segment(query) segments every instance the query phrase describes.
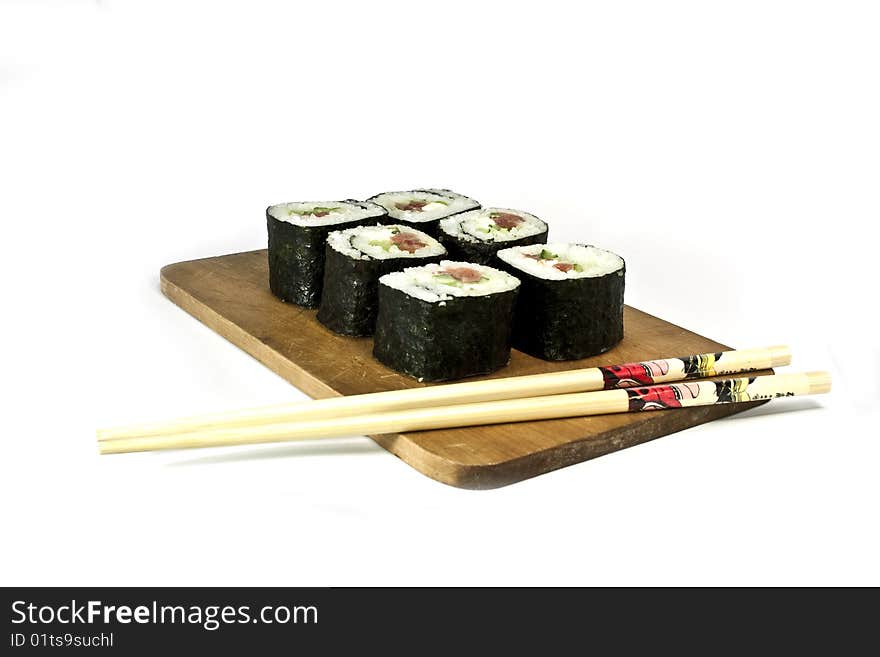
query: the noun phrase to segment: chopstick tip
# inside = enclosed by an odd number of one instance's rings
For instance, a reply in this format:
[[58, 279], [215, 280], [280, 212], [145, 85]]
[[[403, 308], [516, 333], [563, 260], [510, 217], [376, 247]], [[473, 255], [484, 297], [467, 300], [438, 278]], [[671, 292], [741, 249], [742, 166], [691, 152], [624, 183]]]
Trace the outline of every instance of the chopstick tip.
[[825, 371], [808, 372], [807, 374], [809, 385], [809, 394], [822, 394], [830, 392], [832, 386], [830, 373]]
[[792, 355], [790, 347], [786, 345], [777, 345], [769, 348], [770, 354], [771, 367], [778, 367], [790, 365], [792, 360]]

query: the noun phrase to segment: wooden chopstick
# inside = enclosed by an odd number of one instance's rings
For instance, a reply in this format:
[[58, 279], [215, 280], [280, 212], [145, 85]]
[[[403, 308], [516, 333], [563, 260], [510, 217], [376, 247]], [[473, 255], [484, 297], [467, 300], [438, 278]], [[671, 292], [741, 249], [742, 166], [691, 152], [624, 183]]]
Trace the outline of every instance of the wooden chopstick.
[[97, 435], [99, 442], [150, 436], [168, 436], [208, 430], [269, 424], [310, 421], [421, 408], [621, 388], [761, 370], [791, 364], [791, 351], [785, 346], [768, 347], [661, 359], [636, 363], [442, 385], [340, 397], [233, 411], [167, 421], [98, 430]]
[[695, 381], [592, 392], [574, 393], [404, 410], [309, 421], [202, 430], [179, 435], [151, 436], [98, 442], [101, 454], [173, 449], [241, 445], [379, 434], [604, 414], [668, 409], [762, 400], [828, 392], [831, 386], [830, 374], [824, 372], [734, 378], [718, 381]]

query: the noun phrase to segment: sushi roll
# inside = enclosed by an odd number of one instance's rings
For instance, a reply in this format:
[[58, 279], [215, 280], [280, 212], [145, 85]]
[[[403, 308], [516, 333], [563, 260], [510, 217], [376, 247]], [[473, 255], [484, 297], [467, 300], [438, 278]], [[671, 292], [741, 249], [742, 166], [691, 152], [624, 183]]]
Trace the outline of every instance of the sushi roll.
[[493, 264], [495, 254], [500, 249], [547, 242], [548, 226], [542, 220], [528, 213], [504, 208], [483, 208], [465, 212], [439, 220], [439, 238], [453, 259], [489, 265]]
[[514, 347], [533, 356], [552, 361], [578, 359], [600, 354], [614, 347], [623, 338], [623, 308], [625, 273], [625, 261], [614, 253], [596, 247], [576, 244], [553, 243], [503, 249], [496, 254], [501, 266], [521, 279], [522, 284], [515, 313], [512, 341]]
[[356, 227], [330, 233], [327, 239], [323, 290], [317, 319], [331, 330], [348, 336], [370, 336], [374, 331], [378, 306], [378, 284], [381, 276], [409, 265], [419, 265], [439, 261], [447, 253], [440, 243], [425, 233], [402, 225], [373, 225]]
[[480, 203], [470, 198], [445, 189], [417, 189], [409, 191], [385, 192], [372, 197], [368, 201], [377, 203], [386, 209], [391, 220], [414, 227], [435, 237], [439, 237], [439, 220], [463, 212], [479, 208]]
[[519, 282], [514, 276], [494, 268], [466, 262], [442, 261], [436, 264], [408, 268], [382, 276], [379, 286], [379, 308], [374, 339], [374, 356], [386, 366], [424, 381], [441, 381], [488, 373], [504, 367], [509, 361], [511, 324]]
[[274, 205], [267, 208], [269, 279], [271, 292], [282, 300], [309, 308], [317, 307], [320, 300], [323, 277], [326, 238], [332, 230], [367, 223], [373, 223], [386, 217], [385, 209], [373, 203], [347, 200], [331, 202], [296, 202]]

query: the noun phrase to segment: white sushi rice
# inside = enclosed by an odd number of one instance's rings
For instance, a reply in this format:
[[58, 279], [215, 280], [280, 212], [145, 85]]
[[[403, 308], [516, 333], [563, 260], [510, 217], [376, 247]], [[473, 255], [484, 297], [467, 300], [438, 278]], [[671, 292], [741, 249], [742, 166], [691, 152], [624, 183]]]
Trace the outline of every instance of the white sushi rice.
[[[427, 222], [479, 207], [479, 202], [451, 191], [438, 189], [419, 189], [407, 191], [387, 192], [375, 196], [368, 199], [384, 207], [392, 219], [414, 223]], [[413, 201], [426, 203], [420, 210], [403, 210], [398, 206], [405, 206]]]
[[[444, 233], [468, 242], [501, 242], [512, 241], [539, 234], [547, 230], [547, 226], [544, 222], [533, 215], [517, 210], [493, 207], [478, 209], [461, 213], [455, 216], [440, 220], [440, 228]], [[508, 214], [520, 217], [524, 222], [509, 228], [504, 228], [497, 225], [493, 217], [500, 214]]]
[[[268, 212], [273, 218], [299, 226], [324, 226], [366, 219], [374, 217], [378, 218], [386, 215], [385, 209], [375, 203], [349, 200], [345, 201], [295, 202], [277, 204], [269, 207]], [[324, 216], [319, 216], [314, 213], [319, 213]]]
[[[562, 243], [550, 243], [508, 248], [498, 251], [497, 256], [506, 263], [522, 271], [543, 279], [554, 280], [562, 280], [603, 276], [614, 272], [623, 277], [624, 260], [612, 252], [592, 246]], [[575, 265], [566, 272], [555, 266], [561, 264]], [[545, 257], [541, 259], [530, 258], [526, 256], [540, 256], [542, 253]]]
[[[465, 297], [484, 296], [516, 289], [521, 284], [517, 278], [498, 269], [472, 263], [448, 261], [417, 267], [412, 267], [380, 277], [380, 283], [427, 302], [444, 302], [456, 297]], [[479, 272], [481, 276], [479, 281], [471, 283], [464, 283], [445, 273], [449, 269], [466, 268]]]
[[[360, 226], [330, 233], [326, 243], [335, 250], [351, 258], [366, 260], [375, 259], [380, 260], [396, 258], [423, 258], [445, 254], [445, 249], [439, 242], [425, 233], [404, 225], [378, 225], [372, 226]], [[400, 248], [391, 240], [397, 234], [410, 234], [426, 245], [412, 252]]]

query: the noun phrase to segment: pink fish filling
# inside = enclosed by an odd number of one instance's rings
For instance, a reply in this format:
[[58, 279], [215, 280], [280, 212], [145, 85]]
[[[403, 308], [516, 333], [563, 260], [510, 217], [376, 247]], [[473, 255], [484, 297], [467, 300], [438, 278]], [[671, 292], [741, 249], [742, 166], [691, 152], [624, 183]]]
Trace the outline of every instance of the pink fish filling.
[[523, 223], [524, 219], [518, 215], [510, 213], [501, 212], [491, 213], [490, 217], [499, 228], [509, 229], [513, 228]]
[[406, 251], [412, 254], [419, 249], [423, 248], [428, 245], [422, 241], [416, 234], [404, 231], [396, 234], [391, 237], [391, 242], [397, 246], [401, 250]]
[[[575, 268], [575, 264], [563, 262], [559, 262], [553, 265], [553, 267], [560, 271], [565, 273], [570, 271]], [[525, 257], [531, 259], [538, 261], [546, 261], [547, 259], [542, 257], [541, 254], [524, 254]]]
[[463, 283], [474, 283], [479, 282], [482, 278], [481, 272], [473, 268], [467, 267], [448, 267], [444, 270], [438, 271], [436, 275], [446, 274]]
[[419, 200], [414, 199], [407, 202], [399, 202], [395, 204], [396, 208], [402, 211], [413, 211], [422, 212], [423, 208], [429, 203], [427, 201]]

